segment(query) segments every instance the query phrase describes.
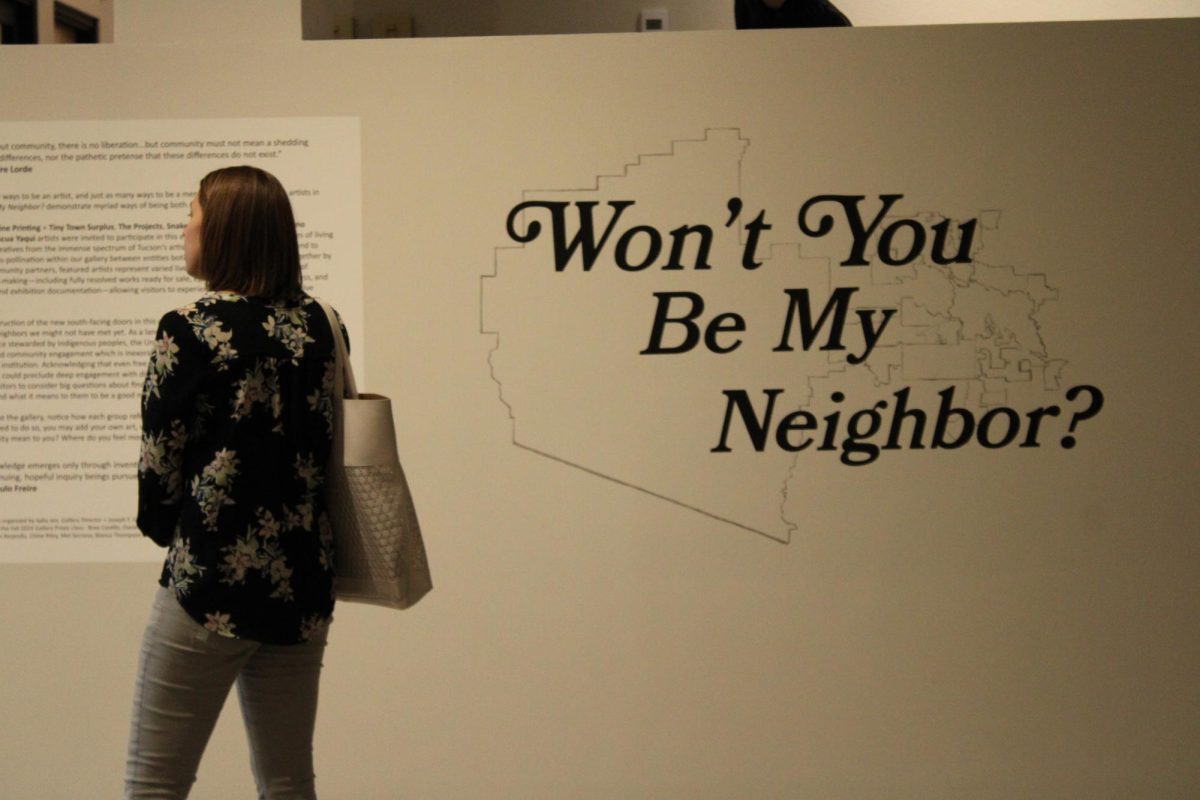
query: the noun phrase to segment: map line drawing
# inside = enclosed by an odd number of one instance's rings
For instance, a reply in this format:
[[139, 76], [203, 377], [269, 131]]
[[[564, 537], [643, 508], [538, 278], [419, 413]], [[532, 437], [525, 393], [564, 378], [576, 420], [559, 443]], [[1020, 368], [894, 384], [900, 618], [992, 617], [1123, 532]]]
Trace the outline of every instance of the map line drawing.
[[[771, 369], [769, 381], [799, 381], [799, 392], [789, 392], [793, 410], [805, 410], [818, 417], [831, 392], [835, 403], [841, 402], [839, 383], [857, 384], [860, 392], [867, 388], [860, 376], [865, 376], [876, 390], [911, 386], [920, 397], [940, 385], [959, 388], [961, 402], [980, 410], [1010, 403], [1010, 389], [1017, 389], [1027, 402], [1044, 401], [1043, 396], [1060, 388], [1065, 359], [1049, 357], [1038, 314], [1045, 303], [1060, 300], [1044, 272], [1029, 272], [979, 259], [989, 234], [998, 229], [1002, 210], [986, 207], [978, 211], [979, 230], [968, 259], [962, 266], [930, 262], [922, 252], [906, 263], [896, 255], [843, 275], [825, 251], [811, 252], [812, 241], [780, 240], [769, 242], [765, 262], [774, 262], [777, 255], [796, 265], [806, 264], [806, 287], [830, 290], [838, 283], [835, 272], [864, 295], [863, 309], [895, 307], [897, 328], [888, 342], [881, 344], [870, 364], [849, 365], [842, 353], [825, 353], [822, 362], [810, 361], [803, 373], [789, 376]], [[562, 454], [562, 447], [530, 444], [517, 433], [517, 402], [503, 375], [509, 350], [499, 362], [504, 324], [529, 324], [519, 304], [510, 307], [508, 321], [488, 318], [488, 282], [501, 277], [501, 261], [529, 248], [528, 239], [519, 244], [493, 247], [491, 271], [479, 277], [479, 334], [494, 338], [488, 357], [489, 373], [509, 417], [512, 446], [783, 545], [790, 545], [794, 533], [802, 527], [794, 506], [801, 502], [794, 486], [803, 456], [794, 450], [779, 481], [776, 510], [753, 524], [737, 521], [732, 513], [706, 509], [702, 490], [686, 501], [687, 492], [655, 486], [652, 474], [624, 478], [612, 469], [588, 464], [586, 456]], [[633, 169], [645, 168], [657, 181], [663, 160], [682, 155], [685, 145], [725, 152], [735, 185], [730, 187], [740, 212], [745, 195], [743, 159], [751, 143], [738, 126], [706, 128], [702, 137], [674, 139], [665, 151], [640, 154], [613, 173], [597, 174], [589, 187], [521, 191], [522, 202], [544, 197], [582, 195], [601, 200], [606, 181], [634, 180]], [[931, 228], [961, 222], [950, 215], [918, 210], [905, 215], [881, 214], [872, 227], [919, 222]], [[746, 229], [740, 225], [729, 231], [744, 246]], [[636, 458], [640, 440], [628, 440], [629, 452]], [[529, 337], [530, 329], [518, 327], [518, 341]], [[739, 494], [723, 500], [734, 511]], [[545, 432], [534, 419], [534, 434]], [[528, 227], [525, 208], [518, 218]]]

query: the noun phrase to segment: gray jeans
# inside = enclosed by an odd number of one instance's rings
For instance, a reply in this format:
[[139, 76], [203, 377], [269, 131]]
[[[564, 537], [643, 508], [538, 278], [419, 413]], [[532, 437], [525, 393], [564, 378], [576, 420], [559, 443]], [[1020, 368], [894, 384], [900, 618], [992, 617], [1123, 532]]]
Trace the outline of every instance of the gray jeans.
[[260, 800], [315, 800], [312, 743], [325, 639], [296, 645], [271, 645], [219, 636], [193, 620], [179, 605], [170, 590], [159, 587], [145, 632], [136, 680], [126, 773], [125, 798], [185, 799], [194, 782], [200, 760], [230, 688], [236, 682], [249, 742], [252, 768]]

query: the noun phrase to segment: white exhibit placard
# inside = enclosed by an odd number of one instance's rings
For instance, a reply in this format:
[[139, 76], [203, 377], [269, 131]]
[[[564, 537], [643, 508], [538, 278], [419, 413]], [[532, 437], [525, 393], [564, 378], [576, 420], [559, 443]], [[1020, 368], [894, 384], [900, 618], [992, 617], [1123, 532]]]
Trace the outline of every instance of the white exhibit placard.
[[359, 128], [357, 117], [267, 118], [0, 123], [0, 433], [0, 561], [122, 561], [160, 557], [157, 550], [142, 547], [134, 522], [141, 386], [158, 317], [196, 297], [204, 287], [184, 272], [182, 233], [199, 180], [210, 170], [233, 164], [249, 163], [274, 173], [289, 191], [297, 221], [306, 290], [329, 298], [349, 321], [362, 319]]

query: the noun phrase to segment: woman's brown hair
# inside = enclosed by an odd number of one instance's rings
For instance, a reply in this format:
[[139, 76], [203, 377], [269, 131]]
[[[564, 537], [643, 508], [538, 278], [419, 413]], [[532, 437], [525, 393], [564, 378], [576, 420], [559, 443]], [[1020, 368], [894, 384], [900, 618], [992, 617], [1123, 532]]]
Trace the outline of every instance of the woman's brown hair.
[[199, 269], [210, 290], [230, 290], [245, 296], [279, 299], [294, 299], [301, 294], [302, 281], [295, 221], [286, 191], [275, 177], [263, 170], [249, 166], [237, 166], [214, 170], [200, 181], [198, 200], [202, 212]]

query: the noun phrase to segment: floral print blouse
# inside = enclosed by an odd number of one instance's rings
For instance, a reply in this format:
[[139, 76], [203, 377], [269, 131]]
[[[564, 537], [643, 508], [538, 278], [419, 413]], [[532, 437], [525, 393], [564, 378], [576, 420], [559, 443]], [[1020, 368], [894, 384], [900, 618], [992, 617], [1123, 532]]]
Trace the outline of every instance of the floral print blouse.
[[161, 317], [142, 395], [142, 440], [139, 467], [138, 528], [168, 551], [159, 583], [172, 589], [182, 607], [200, 624], [223, 636], [280, 644], [303, 642], [329, 625], [334, 603], [333, 539], [322, 490], [333, 430], [332, 407], [335, 361], [331, 331], [319, 304], [307, 295], [295, 301], [273, 302], [226, 292], [209, 292], [193, 303]]

